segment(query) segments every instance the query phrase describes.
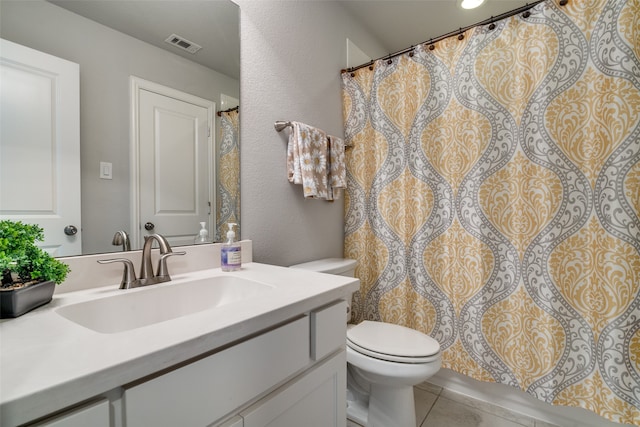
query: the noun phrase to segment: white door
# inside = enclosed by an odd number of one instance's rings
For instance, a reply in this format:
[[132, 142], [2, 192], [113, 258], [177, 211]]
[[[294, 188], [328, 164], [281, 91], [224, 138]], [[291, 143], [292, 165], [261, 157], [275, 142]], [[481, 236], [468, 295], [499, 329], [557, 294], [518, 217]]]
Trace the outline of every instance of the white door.
[[[45, 240], [40, 246], [55, 256], [81, 255], [80, 151], [79, 120], [79, 65], [5, 40], [0, 41], [0, 219], [19, 220], [26, 223], [38, 223], [45, 231]], [[76, 234], [66, 235], [64, 229], [71, 225], [77, 230]]]
[[211, 208], [213, 204], [213, 134], [210, 130], [215, 103], [173, 90], [144, 82], [136, 88], [138, 116], [137, 124], [139, 141], [138, 166], [138, 183], [137, 187], [139, 216], [135, 223], [139, 224], [138, 247], [142, 246], [144, 234], [158, 233], [166, 237], [172, 246], [192, 244], [200, 228], [199, 223], [205, 222], [210, 233], [214, 222]]

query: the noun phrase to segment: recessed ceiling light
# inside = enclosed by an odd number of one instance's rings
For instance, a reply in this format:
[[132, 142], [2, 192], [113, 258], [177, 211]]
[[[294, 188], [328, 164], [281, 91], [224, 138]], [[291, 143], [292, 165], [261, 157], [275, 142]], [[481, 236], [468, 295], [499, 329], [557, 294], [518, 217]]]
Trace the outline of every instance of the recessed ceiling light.
[[460, 4], [460, 6], [464, 9], [471, 9], [476, 8], [483, 4], [485, 0], [462, 0]]

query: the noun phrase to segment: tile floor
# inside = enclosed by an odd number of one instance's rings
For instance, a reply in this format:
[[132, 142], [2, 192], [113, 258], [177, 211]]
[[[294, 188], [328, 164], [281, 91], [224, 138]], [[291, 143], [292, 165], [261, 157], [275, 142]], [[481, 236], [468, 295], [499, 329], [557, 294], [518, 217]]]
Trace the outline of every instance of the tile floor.
[[[414, 393], [416, 405], [416, 427], [556, 427], [550, 424], [529, 418], [507, 410], [442, 388], [428, 383], [424, 383], [414, 387]], [[360, 427], [359, 425], [347, 420], [347, 427]]]

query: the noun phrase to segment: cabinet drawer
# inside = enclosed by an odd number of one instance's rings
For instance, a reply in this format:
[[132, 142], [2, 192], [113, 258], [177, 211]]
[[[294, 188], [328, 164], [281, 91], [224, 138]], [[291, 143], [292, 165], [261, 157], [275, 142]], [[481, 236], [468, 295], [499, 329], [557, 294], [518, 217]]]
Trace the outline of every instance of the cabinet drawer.
[[145, 427], [156, 425], [205, 426], [214, 422], [306, 366], [309, 362], [309, 318], [306, 316], [278, 328], [158, 377], [126, 389], [124, 393], [124, 413], [127, 427]]
[[88, 426], [97, 427], [110, 427], [109, 401], [105, 399], [100, 400], [80, 407], [72, 409], [59, 415], [29, 426], [33, 427], [84, 427]]
[[331, 305], [315, 310], [310, 314], [311, 322], [311, 351], [310, 355], [312, 360], [319, 360], [341, 347], [345, 346], [346, 340], [346, 322], [347, 305], [346, 301], [341, 301]]

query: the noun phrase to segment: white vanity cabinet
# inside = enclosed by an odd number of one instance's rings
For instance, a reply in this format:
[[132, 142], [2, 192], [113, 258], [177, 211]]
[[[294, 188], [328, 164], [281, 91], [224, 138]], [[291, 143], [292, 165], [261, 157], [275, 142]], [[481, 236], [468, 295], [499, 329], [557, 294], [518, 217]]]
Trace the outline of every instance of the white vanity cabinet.
[[[123, 420], [126, 427], [146, 427], [152, 425], [206, 426], [210, 425], [255, 427], [262, 426], [296, 427], [301, 425], [324, 427], [345, 425], [346, 361], [345, 351], [346, 323], [343, 319], [347, 303], [339, 301], [293, 319], [266, 332], [194, 361], [164, 374], [126, 386], [123, 396]], [[217, 421], [234, 414], [241, 416], [219, 425]]]
[[346, 427], [346, 324], [345, 319], [346, 301], [339, 300], [281, 322], [258, 333], [155, 374], [106, 392], [87, 403], [76, 406], [28, 425], [32, 427], [146, 427], [150, 426], [239, 427]]
[[[60, 315], [58, 309], [100, 299], [106, 301], [116, 298], [121, 305], [123, 292], [115, 287], [97, 287], [57, 295], [51, 304], [17, 319], [0, 323], [3, 344], [0, 349], [0, 426], [5, 427], [43, 426], [52, 427], [146, 427], [150, 426], [241, 427], [271, 426], [276, 427], [346, 427], [346, 300], [358, 286], [357, 279], [249, 262], [238, 272], [226, 275], [216, 269], [190, 271], [166, 286], [176, 287], [211, 279], [212, 285], [228, 275], [267, 285], [270, 289], [261, 294], [178, 317], [114, 333], [101, 333]], [[143, 315], [163, 313], [164, 308], [156, 304], [142, 305]], [[221, 288], [221, 296], [227, 295], [227, 288]], [[149, 292], [142, 288], [131, 294]], [[24, 337], [29, 337], [29, 346], [24, 345]]]

